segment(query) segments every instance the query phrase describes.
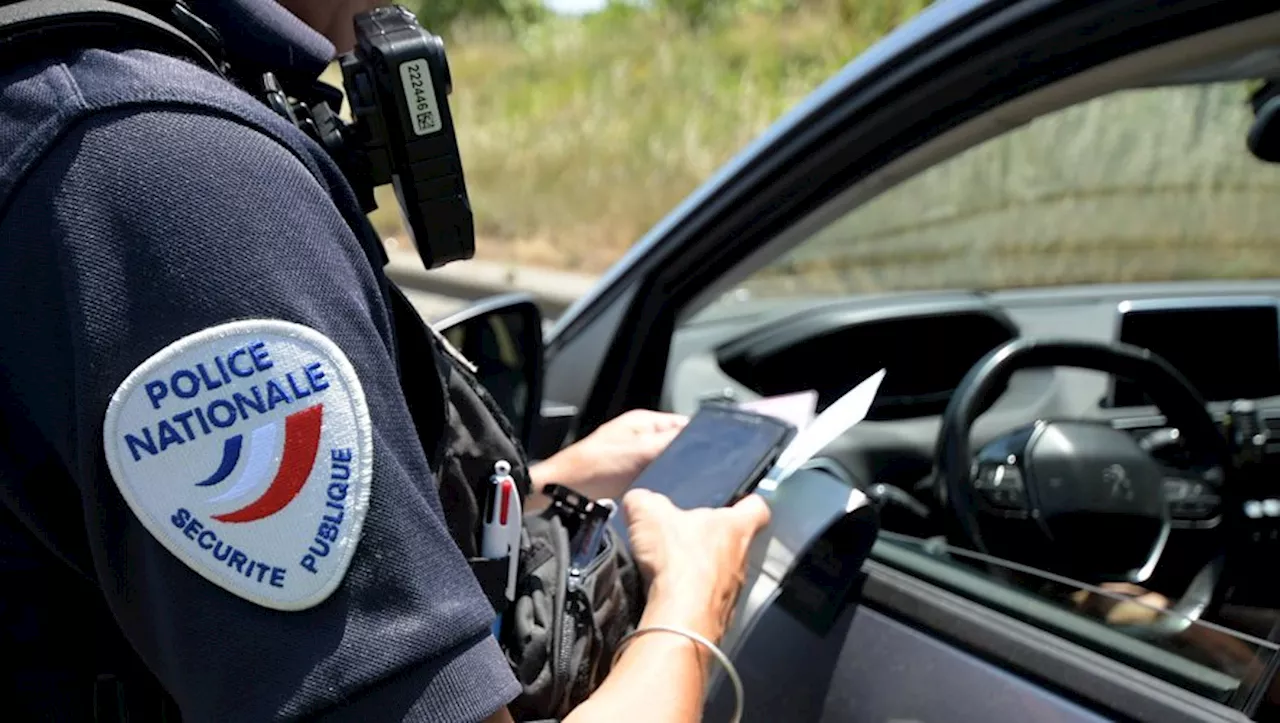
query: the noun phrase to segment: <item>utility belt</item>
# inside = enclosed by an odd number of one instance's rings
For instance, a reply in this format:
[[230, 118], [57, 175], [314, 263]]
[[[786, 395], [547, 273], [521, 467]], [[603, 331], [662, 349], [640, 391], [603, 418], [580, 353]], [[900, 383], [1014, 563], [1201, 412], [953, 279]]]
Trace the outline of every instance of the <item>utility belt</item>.
[[[438, 480], [448, 526], [500, 621], [493, 631], [524, 691], [509, 707], [518, 721], [562, 719], [595, 690], [607, 674], [619, 641], [637, 626], [645, 602], [640, 574], [627, 546], [608, 524], [611, 514], [622, 514], [608, 501], [590, 500], [558, 484], [544, 488], [551, 503], [539, 513], [520, 512], [531, 486], [517, 434], [490, 395], [469, 370], [415, 312], [398, 289], [391, 288], [401, 368], [421, 370], [425, 353], [434, 355], [440, 384], [430, 384], [431, 374], [400, 375], [421, 440], [437, 440], [435, 449], [426, 449]], [[486, 530], [501, 525], [502, 484], [510, 485], [507, 526], [518, 533], [499, 555], [486, 542]], [[494, 473], [497, 463], [505, 463], [502, 475]]]
[[559, 720], [590, 695], [609, 673], [611, 660], [622, 638], [636, 627], [644, 604], [639, 572], [625, 545], [607, 523], [613, 507], [601, 501], [591, 501], [559, 485], [547, 486], [552, 502], [542, 513], [522, 515], [515, 555], [515, 589], [508, 594], [509, 558], [471, 558], [472, 569], [499, 616], [495, 634], [524, 690], [509, 707], [516, 720]]

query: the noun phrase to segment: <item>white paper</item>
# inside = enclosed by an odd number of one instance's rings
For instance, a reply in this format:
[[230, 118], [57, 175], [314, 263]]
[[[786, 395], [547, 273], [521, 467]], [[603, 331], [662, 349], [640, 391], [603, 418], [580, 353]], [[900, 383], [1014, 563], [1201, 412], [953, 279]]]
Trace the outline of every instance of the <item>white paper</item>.
[[791, 424], [800, 432], [806, 429], [815, 419], [818, 395], [816, 391], [809, 390], [804, 392], [775, 396], [739, 403], [741, 409], [776, 418]]
[[766, 480], [773, 484], [766, 486], [763, 482], [761, 486], [766, 489], [774, 488], [817, 454], [824, 448], [865, 418], [869, 411], [886, 373], [886, 369], [882, 369], [855, 387], [826, 409], [801, 433], [782, 452]]

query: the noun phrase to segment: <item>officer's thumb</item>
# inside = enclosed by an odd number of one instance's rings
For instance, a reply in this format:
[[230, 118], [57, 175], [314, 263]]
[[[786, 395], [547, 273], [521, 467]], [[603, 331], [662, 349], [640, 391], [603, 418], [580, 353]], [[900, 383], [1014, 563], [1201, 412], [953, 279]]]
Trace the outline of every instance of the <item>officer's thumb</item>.
[[771, 518], [771, 511], [766, 501], [759, 495], [753, 493], [745, 496], [732, 507], [733, 511], [743, 522], [753, 534], [767, 526]]
[[674, 505], [667, 496], [654, 491], [642, 488], [634, 488], [626, 492], [622, 500], [624, 511], [628, 519], [634, 521], [638, 518], [652, 517], [656, 515], [661, 515], [674, 509]]

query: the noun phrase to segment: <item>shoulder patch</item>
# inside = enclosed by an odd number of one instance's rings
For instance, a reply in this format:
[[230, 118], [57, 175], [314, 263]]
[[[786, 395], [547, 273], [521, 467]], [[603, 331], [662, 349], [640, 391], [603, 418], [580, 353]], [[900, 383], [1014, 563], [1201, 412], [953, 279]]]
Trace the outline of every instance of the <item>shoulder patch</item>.
[[153, 355], [127, 377], [110, 400], [104, 423], [104, 447], [109, 469], [126, 502], [144, 525], [166, 548], [199, 574], [244, 599], [277, 610], [301, 610], [323, 602], [342, 581], [357, 545], [368, 502], [372, 472], [372, 433], [366, 399], [352, 364], [334, 342], [311, 328], [279, 320], [245, 320], [219, 325], [182, 338]]

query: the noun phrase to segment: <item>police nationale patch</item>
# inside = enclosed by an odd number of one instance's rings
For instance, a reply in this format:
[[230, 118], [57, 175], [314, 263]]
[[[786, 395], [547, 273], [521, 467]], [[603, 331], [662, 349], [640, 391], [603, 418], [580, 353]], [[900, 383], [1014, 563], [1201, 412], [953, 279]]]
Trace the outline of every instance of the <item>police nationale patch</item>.
[[331, 340], [310, 328], [279, 320], [250, 320], [224, 324], [180, 339], [151, 357], [130, 374], [110, 400], [104, 427], [105, 454], [112, 474], [128, 505], [152, 534], [188, 566], [225, 589], [257, 604], [280, 610], [306, 609], [324, 600], [340, 584], [355, 550], [367, 506], [372, 470], [371, 428], [365, 396], [351, 363]]

